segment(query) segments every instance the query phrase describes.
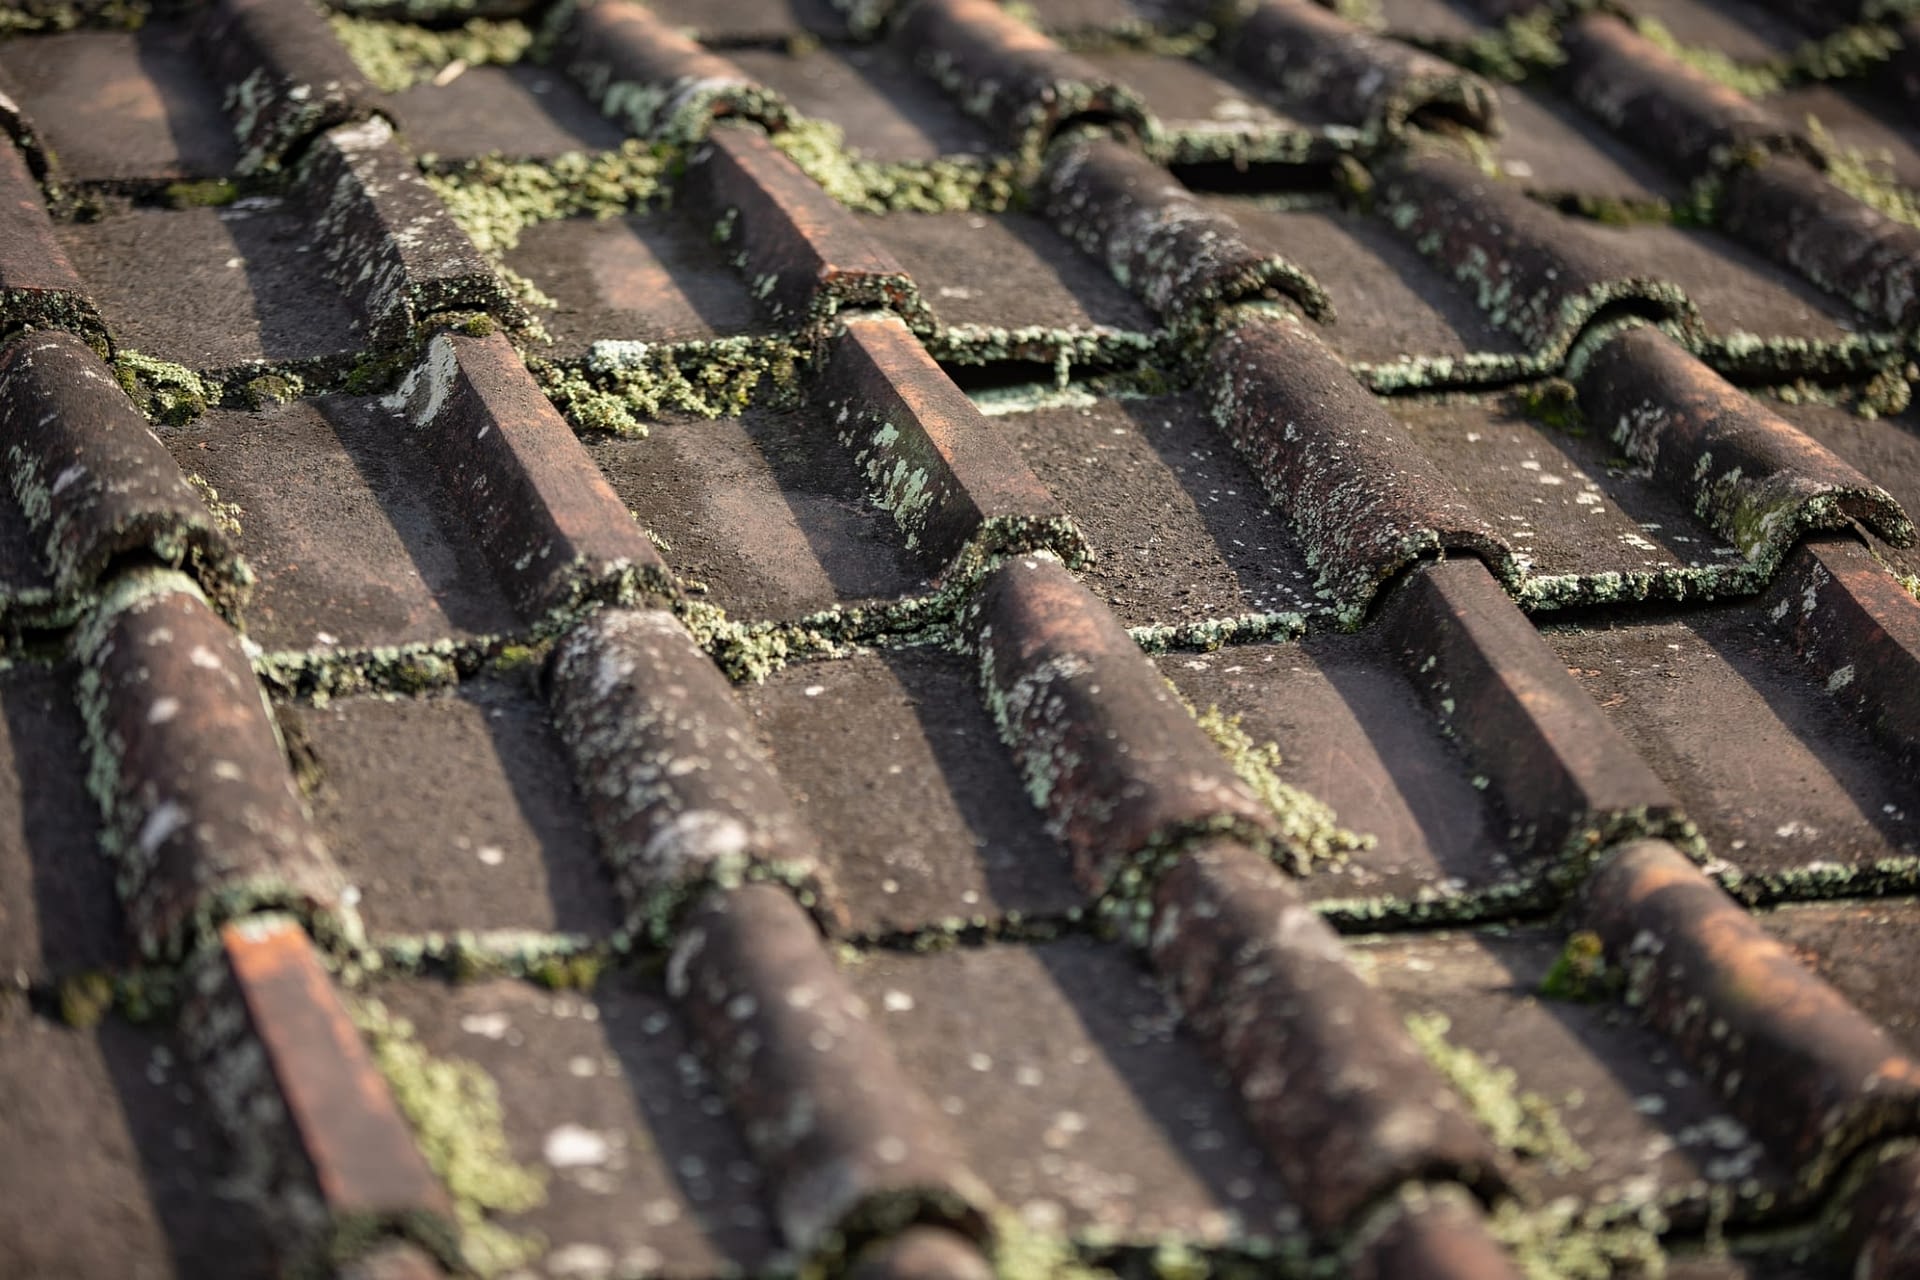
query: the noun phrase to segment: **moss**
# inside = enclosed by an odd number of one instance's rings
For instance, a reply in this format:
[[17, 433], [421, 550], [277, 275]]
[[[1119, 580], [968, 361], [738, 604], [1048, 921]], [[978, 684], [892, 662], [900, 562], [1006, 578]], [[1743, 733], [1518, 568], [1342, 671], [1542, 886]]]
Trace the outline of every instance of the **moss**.
[[1583, 930], [1573, 933], [1539, 985], [1539, 993], [1546, 998], [1571, 1002], [1590, 1003], [1611, 999], [1622, 990], [1621, 976], [1606, 964], [1603, 941], [1594, 932]]
[[1578, 435], [1585, 435], [1584, 421], [1574, 386], [1565, 380], [1554, 379], [1543, 383], [1521, 388], [1516, 392], [1516, 399], [1523, 413], [1544, 425]]
[[1808, 116], [1806, 121], [1809, 138], [1827, 160], [1827, 180], [1862, 203], [1889, 217], [1913, 227], [1920, 227], [1920, 194], [1900, 183], [1893, 174], [1891, 158], [1885, 155], [1874, 155], [1840, 144], [1814, 116]]
[[288, 403], [299, 398], [305, 391], [304, 381], [296, 375], [281, 373], [259, 375], [243, 383], [243, 398], [248, 408], [257, 410], [276, 404]]
[[240, 189], [233, 181], [224, 179], [199, 180], [171, 183], [164, 189], [163, 196], [168, 206], [178, 209], [227, 206], [239, 197]]
[[1512, 1201], [1501, 1202], [1488, 1217], [1489, 1232], [1506, 1248], [1527, 1280], [1610, 1280], [1623, 1275], [1661, 1276], [1665, 1273], [1666, 1256], [1659, 1239], [1667, 1223], [1657, 1207], [1648, 1205], [1626, 1214], [1600, 1207], [1586, 1208], [1569, 1196], [1539, 1207], [1524, 1207]]
[[453, 68], [518, 62], [526, 56], [533, 39], [532, 30], [520, 21], [474, 18], [457, 27], [444, 29], [335, 13], [329, 19], [335, 33], [363, 73], [379, 89], [393, 94], [448, 74]]
[[989, 1255], [996, 1276], [1004, 1280], [1112, 1280], [1111, 1272], [1084, 1263], [1073, 1243], [1065, 1237], [1035, 1229], [1016, 1213], [1007, 1209], [996, 1209], [991, 1213], [992, 1237]]
[[1350, 853], [1374, 847], [1375, 837], [1359, 835], [1340, 826], [1332, 808], [1312, 795], [1284, 783], [1277, 772], [1282, 762], [1277, 743], [1256, 744], [1241, 726], [1241, 716], [1224, 714], [1215, 705], [1200, 714], [1182, 700], [1201, 728], [1229, 760], [1235, 772], [1275, 814], [1288, 847], [1304, 857], [1306, 865], [1295, 868], [1303, 872], [1316, 863], [1338, 861]]
[[145, 0], [95, 0], [91, 2], [49, 3], [44, 0], [29, 0], [28, 3], [12, 3], [0, 8], [0, 37], [61, 32], [78, 29], [137, 30], [143, 26], [153, 7]]
[[70, 976], [61, 982], [58, 989], [58, 1006], [61, 1020], [70, 1027], [83, 1030], [95, 1027], [113, 1006], [116, 992], [112, 976], [104, 972], [93, 971]]
[[217, 401], [220, 395], [217, 385], [212, 386], [198, 374], [180, 365], [154, 358], [129, 349], [123, 349], [114, 356], [115, 376], [122, 388], [149, 419], [171, 426], [185, 425], [206, 411], [210, 400]]
[[579, 952], [569, 955], [551, 955], [537, 961], [528, 969], [528, 978], [549, 989], [586, 991], [592, 989], [598, 982], [606, 962], [605, 956], [592, 952]]
[[647, 420], [672, 412], [710, 418], [737, 415], [752, 405], [789, 408], [798, 403], [800, 371], [809, 353], [788, 338], [740, 336], [674, 344], [598, 342], [584, 361], [555, 362], [529, 357], [528, 367], [557, 408], [579, 429], [642, 438], [648, 433]]
[[1496, 1144], [1517, 1156], [1539, 1160], [1558, 1173], [1590, 1168], [1593, 1158], [1573, 1139], [1552, 1104], [1538, 1094], [1516, 1090], [1516, 1075], [1511, 1068], [1493, 1066], [1475, 1052], [1447, 1041], [1451, 1023], [1443, 1013], [1410, 1014], [1405, 1023], [1415, 1043], [1465, 1101]]
[[242, 535], [241, 517], [245, 514], [243, 509], [235, 503], [222, 500], [218, 492], [203, 476], [196, 472], [186, 475], [187, 482], [198, 494], [212, 516], [216, 525], [231, 538], [238, 540]]
[[513, 1161], [496, 1084], [480, 1067], [465, 1060], [435, 1057], [418, 1042], [409, 1023], [393, 1016], [376, 1000], [357, 1000], [352, 1005], [353, 1018], [416, 1137], [419, 1147], [454, 1202], [464, 1260], [479, 1276], [488, 1277], [531, 1263], [545, 1251], [540, 1237], [509, 1232], [491, 1221], [487, 1215], [524, 1213], [546, 1202], [544, 1174]]
[[1640, 17], [1633, 23], [1643, 38], [1700, 74], [1749, 97], [1764, 97], [1780, 91], [1788, 83], [1788, 71], [1785, 59], [1751, 63], [1740, 62], [1716, 49], [1682, 43], [1658, 18]]
[[542, 162], [508, 160], [495, 154], [440, 168], [429, 165], [424, 176], [459, 225], [483, 252], [495, 258], [513, 249], [526, 226], [577, 215], [606, 218], [641, 209], [665, 195], [664, 179], [680, 156], [675, 149], [630, 139], [614, 150], [599, 152], [569, 152]]
[[1442, 42], [1444, 56], [1468, 69], [1491, 79], [1517, 83], [1562, 66], [1566, 60], [1552, 6], [1543, 5], [1529, 13], [1507, 18], [1500, 26], [1481, 32], [1466, 40]]
[[923, 162], [878, 162], [848, 151], [841, 127], [821, 120], [803, 119], [772, 135], [774, 144], [842, 205], [864, 212], [1002, 212], [1015, 205], [1019, 190], [1016, 165], [1010, 158], [945, 157]]

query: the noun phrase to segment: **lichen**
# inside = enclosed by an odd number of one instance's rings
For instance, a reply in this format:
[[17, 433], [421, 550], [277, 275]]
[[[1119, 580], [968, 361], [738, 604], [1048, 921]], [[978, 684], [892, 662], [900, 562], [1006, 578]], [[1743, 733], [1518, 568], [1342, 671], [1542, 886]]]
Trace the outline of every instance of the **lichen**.
[[1268, 806], [1279, 823], [1282, 838], [1288, 848], [1305, 857], [1306, 865], [1295, 869], [1303, 871], [1322, 863], [1343, 861], [1348, 854], [1372, 848], [1378, 842], [1374, 836], [1357, 834], [1340, 826], [1334, 810], [1323, 801], [1282, 781], [1278, 773], [1282, 760], [1277, 742], [1256, 743], [1241, 725], [1241, 716], [1224, 714], [1216, 704], [1201, 713], [1181, 699], [1200, 727], [1228, 759], [1238, 777]]
[[1718, 83], [1749, 97], [1764, 97], [1780, 91], [1788, 83], [1789, 73], [1786, 59], [1745, 62], [1737, 60], [1717, 49], [1683, 43], [1658, 18], [1642, 16], [1634, 19], [1634, 25], [1643, 38], [1693, 70]]
[[174, 426], [184, 425], [205, 412], [211, 400], [220, 398], [197, 373], [180, 365], [123, 348], [114, 357], [115, 375], [122, 388], [147, 417], [157, 422]]
[[1511, 1068], [1495, 1066], [1473, 1050], [1451, 1043], [1447, 1037], [1452, 1021], [1441, 1012], [1410, 1014], [1405, 1021], [1410, 1035], [1426, 1057], [1464, 1100], [1495, 1144], [1515, 1155], [1543, 1162], [1549, 1169], [1561, 1173], [1583, 1170], [1592, 1165], [1592, 1157], [1574, 1140], [1552, 1103], [1538, 1094], [1517, 1089], [1517, 1075]]
[[1660, 1240], [1667, 1221], [1656, 1205], [1646, 1205], [1627, 1215], [1603, 1206], [1585, 1207], [1576, 1199], [1568, 1196], [1537, 1207], [1527, 1207], [1511, 1200], [1501, 1202], [1488, 1217], [1489, 1232], [1505, 1247], [1527, 1280], [1611, 1280], [1624, 1275], [1655, 1277], [1665, 1275], [1666, 1255]]
[[1920, 227], [1920, 194], [1900, 182], [1893, 173], [1891, 155], [1869, 153], [1839, 143], [1815, 116], [1807, 116], [1808, 137], [1827, 160], [1826, 178], [1837, 187], [1869, 207], [1908, 226]]
[[332, 30], [370, 82], [383, 91], [396, 94], [428, 80], [441, 83], [471, 66], [518, 63], [527, 55], [534, 33], [521, 21], [472, 18], [457, 27], [441, 28], [335, 13], [329, 17]]
[[238, 504], [221, 499], [218, 491], [200, 473], [187, 473], [186, 481], [200, 497], [217, 526], [230, 537], [237, 540], [242, 536], [241, 517], [246, 513]]
[[410, 1023], [393, 1015], [377, 1000], [359, 998], [351, 1003], [352, 1016], [394, 1098], [413, 1129], [421, 1151], [453, 1200], [464, 1261], [481, 1277], [490, 1277], [532, 1262], [542, 1255], [546, 1243], [536, 1235], [512, 1233], [492, 1221], [490, 1215], [525, 1213], [546, 1202], [546, 1186], [542, 1171], [515, 1162], [507, 1139], [497, 1085], [479, 1066], [465, 1060], [433, 1056], [418, 1040]]

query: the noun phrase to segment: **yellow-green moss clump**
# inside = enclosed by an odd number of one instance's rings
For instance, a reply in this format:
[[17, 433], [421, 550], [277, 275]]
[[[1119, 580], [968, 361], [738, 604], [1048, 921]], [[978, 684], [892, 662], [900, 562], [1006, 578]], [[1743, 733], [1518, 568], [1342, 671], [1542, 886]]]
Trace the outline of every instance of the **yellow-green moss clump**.
[[384, 21], [335, 13], [329, 19], [336, 34], [363, 73], [378, 89], [396, 93], [445, 75], [454, 67], [517, 63], [525, 57], [534, 38], [531, 29], [517, 20], [495, 21], [476, 18], [452, 29], [435, 29], [402, 22]]
[[805, 119], [772, 136], [772, 142], [835, 199], [850, 208], [871, 213], [906, 212], [1002, 212], [1012, 204], [1017, 193], [1016, 166], [1011, 158], [946, 157], [924, 162], [879, 162], [848, 153], [841, 127], [825, 121]]
[[1516, 1073], [1510, 1068], [1493, 1066], [1473, 1050], [1452, 1044], [1447, 1038], [1452, 1023], [1443, 1013], [1411, 1014], [1406, 1021], [1409, 1032], [1426, 1057], [1463, 1098], [1495, 1143], [1518, 1156], [1542, 1160], [1555, 1170], [1572, 1171], [1589, 1168], [1593, 1159], [1571, 1136], [1552, 1104], [1536, 1093], [1518, 1091]]
[[1782, 90], [1787, 81], [1786, 69], [1781, 62], [1742, 63], [1716, 49], [1685, 44], [1657, 19], [1643, 16], [1634, 22], [1639, 34], [1652, 44], [1694, 70], [1723, 85], [1750, 97], [1763, 97]]
[[468, 1061], [433, 1056], [416, 1040], [411, 1024], [390, 1014], [378, 1001], [364, 1000], [355, 1003], [354, 1019], [415, 1134], [419, 1147], [455, 1202], [464, 1261], [483, 1278], [529, 1264], [543, 1254], [546, 1243], [537, 1236], [511, 1232], [491, 1221], [488, 1215], [523, 1213], [546, 1202], [544, 1173], [512, 1160], [496, 1084], [481, 1068]]
[[1338, 859], [1373, 846], [1376, 838], [1358, 834], [1340, 826], [1335, 811], [1319, 799], [1282, 781], [1277, 771], [1282, 762], [1277, 743], [1256, 744], [1241, 726], [1241, 716], [1227, 715], [1212, 704], [1203, 714], [1188, 706], [1198, 724], [1228, 759], [1238, 776], [1266, 803], [1279, 820], [1290, 847], [1304, 854], [1310, 864]]
[[1884, 154], [1877, 156], [1840, 144], [1814, 116], [1807, 116], [1808, 137], [1825, 157], [1828, 165], [1826, 176], [1835, 185], [1864, 204], [1909, 226], [1920, 227], [1920, 194], [1898, 181], [1893, 173], [1891, 158]]
[[459, 225], [485, 254], [498, 255], [512, 250], [524, 228], [541, 222], [576, 216], [612, 217], [643, 208], [664, 194], [663, 181], [676, 154], [671, 149], [631, 138], [615, 150], [599, 152], [569, 152], [544, 162], [521, 162], [490, 155], [424, 175]]

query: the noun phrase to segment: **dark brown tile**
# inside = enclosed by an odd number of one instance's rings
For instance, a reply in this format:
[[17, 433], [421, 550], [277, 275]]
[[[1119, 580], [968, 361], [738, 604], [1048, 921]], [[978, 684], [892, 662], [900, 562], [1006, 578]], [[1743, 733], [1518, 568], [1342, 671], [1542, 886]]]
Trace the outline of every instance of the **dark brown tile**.
[[786, 98], [803, 115], [835, 124], [843, 131], [846, 148], [868, 159], [884, 162], [924, 161], [950, 155], [980, 155], [994, 149], [991, 137], [966, 117], [900, 54], [884, 45], [816, 47], [802, 52], [759, 49], [732, 50], [731, 61]]
[[92, 223], [62, 224], [58, 233], [118, 340], [142, 353], [198, 369], [218, 369], [251, 360], [296, 358], [356, 350], [365, 342], [362, 329], [342, 293], [325, 278], [313, 238], [314, 229], [296, 208], [277, 197], [257, 197], [222, 208], [125, 211]]
[[712, 1275], [730, 1265], [752, 1271], [770, 1264], [777, 1251], [762, 1171], [757, 1168], [657, 980], [616, 973], [586, 993], [548, 992], [525, 982], [499, 981], [450, 986], [418, 979], [383, 983], [373, 993], [391, 1013], [411, 1023], [421, 1044], [436, 1056], [473, 1063], [497, 1088], [512, 1159], [545, 1175], [545, 1202], [500, 1222], [515, 1233], [536, 1233], [547, 1242], [542, 1264], [555, 1270], [580, 1259], [685, 1280]]
[[1037, 326], [1086, 331], [1105, 326], [1142, 334], [1155, 327], [1151, 314], [1110, 277], [1101, 265], [1077, 252], [1072, 244], [1035, 215], [1016, 213], [999, 215], [897, 213], [861, 218], [861, 225], [911, 274], [932, 314], [944, 325], [973, 325], [1004, 329]]
[[9, 1023], [0, 1039], [0, 1119], [9, 1134], [9, 1157], [0, 1166], [0, 1257], [13, 1274], [192, 1276], [218, 1274], [270, 1274], [274, 1245], [255, 1205], [226, 1193], [234, 1158], [209, 1114], [209, 1106], [175, 1037], [163, 1032], [134, 1028], [112, 1015], [94, 1028], [77, 1031], [37, 1017]]
[[219, 90], [205, 80], [187, 23], [155, 17], [135, 32], [87, 31], [0, 43], [0, 65], [18, 87], [26, 109], [57, 155], [60, 177], [71, 182], [197, 179], [229, 174], [238, 158], [231, 126], [222, 110]]
[[267, 649], [353, 648], [513, 631], [521, 625], [467, 529], [465, 513], [442, 500], [421, 456], [407, 446], [400, 417], [376, 399], [330, 396], [254, 412], [214, 411], [165, 436], [184, 473], [200, 475], [240, 510], [241, 548], [259, 579], [246, 619], [250, 636]]
[[557, 310], [542, 310], [540, 318], [556, 342], [552, 354], [572, 358], [584, 355], [595, 341], [686, 341], [769, 331], [770, 326], [759, 319], [746, 284], [734, 272], [704, 226], [679, 216], [661, 213], [608, 219], [577, 218], [540, 223], [526, 229], [506, 260], [557, 303]]
[[908, 649], [790, 668], [742, 692], [742, 699], [830, 866], [851, 912], [851, 929], [864, 934], [910, 932], [975, 920], [1000, 921], [1011, 915], [1056, 917], [1083, 904], [1085, 896], [1073, 886], [1067, 852], [1043, 830], [1043, 816], [1033, 807], [981, 698], [975, 662], [931, 649]]
[[571, 83], [547, 68], [524, 64], [469, 67], [444, 86], [426, 82], [396, 94], [383, 95], [383, 107], [395, 114], [404, 142], [417, 153], [444, 160], [472, 158], [495, 153], [514, 158], [547, 159], [572, 151], [605, 151], [617, 148], [626, 135], [589, 103]]
[[1300, 1219], [1237, 1110], [1231, 1092], [1186, 1033], [1151, 978], [1126, 953], [1102, 944], [1075, 940], [1024, 947], [994, 945], [925, 956], [873, 952], [848, 972], [894, 1043], [907, 1072], [950, 1119], [976, 1169], [1006, 1203], [1033, 1227], [1082, 1231], [1098, 1227], [1122, 1240], [1143, 1241], [1168, 1233], [1205, 1241], [1299, 1239]]
[[1316, 614], [1325, 607], [1316, 593], [1314, 576], [1252, 473], [1207, 419], [1204, 409], [1191, 396], [1099, 402], [999, 416], [991, 420], [1019, 449], [1030, 467], [1065, 506], [1096, 555], [1084, 579], [1130, 625], [1171, 625], [1256, 612]]
[[279, 711], [282, 727], [298, 735], [307, 802], [345, 874], [359, 891], [358, 909], [375, 935], [514, 929], [569, 932], [603, 940], [615, 930], [623, 914], [587, 823], [564, 750], [550, 726], [546, 705], [532, 689], [509, 681], [469, 681], [446, 694], [412, 700], [350, 699], [319, 708], [287, 706]]
[[1753, 604], [1698, 611], [1683, 618], [1585, 626], [1548, 626], [1543, 634], [1591, 696], [1672, 788], [1716, 855], [1741, 873], [1789, 894], [1815, 892], [1832, 877], [1843, 883], [1858, 869], [1920, 852], [1920, 798], [1864, 733], [1839, 715], [1825, 692]]
[[665, 560], [682, 578], [704, 584], [704, 598], [740, 618], [790, 618], [839, 603], [918, 593], [927, 585], [888, 514], [869, 505], [861, 480], [827, 424], [808, 412], [779, 413], [751, 411], [742, 418], [657, 422], [646, 440], [605, 438], [588, 441], [589, 449], [620, 496], [644, 526], [666, 541]]
[[112, 865], [97, 843], [98, 808], [86, 789], [82, 722], [73, 699], [70, 670], [19, 664], [0, 678], [0, 902], [6, 903], [0, 935], [0, 971], [17, 981], [43, 982], [88, 970], [117, 968], [131, 950], [118, 909]]

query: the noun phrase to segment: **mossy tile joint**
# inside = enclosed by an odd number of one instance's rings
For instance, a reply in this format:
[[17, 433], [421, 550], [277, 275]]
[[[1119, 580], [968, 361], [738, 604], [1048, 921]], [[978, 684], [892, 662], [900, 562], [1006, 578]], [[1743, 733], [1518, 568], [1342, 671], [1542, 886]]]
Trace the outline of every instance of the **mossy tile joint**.
[[98, 356], [80, 338], [56, 330], [22, 335], [0, 353], [0, 427], [7, 435], [6, 464], [13, 495], [35, 532], [57, 596], [74, 604], [95, 595], [116, 561], [144, 556], [192, 574], [207, 597], [229, 616], [242, 610], [252, 586], [252, 575], [236, 547]]
[[795, 119], [793, 111], [776, 93], [757, 83], [725, 57], [709, 52], [633, 0], [589, 0], [576, 8], [557, 41], [557, 62], [603, 112], [638, 137], [681, 147], [702, 141], [716, 119], [729, 118], [755, 123], [770, 131], [788, 127]]

